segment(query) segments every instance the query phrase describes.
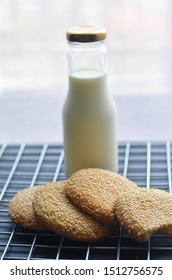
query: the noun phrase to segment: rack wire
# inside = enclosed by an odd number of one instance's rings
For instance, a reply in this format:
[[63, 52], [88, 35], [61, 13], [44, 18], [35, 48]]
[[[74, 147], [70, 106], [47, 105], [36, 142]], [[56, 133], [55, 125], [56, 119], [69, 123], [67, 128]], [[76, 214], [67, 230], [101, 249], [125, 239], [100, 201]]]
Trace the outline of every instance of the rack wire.
[[[14, 225], [8, 216], [8, 206], [9, 202], [16, 193], [25, 187], [36, 185], [45, 184], [51, 181], [61, 180], [65, 179], [63, 156], [63, 145], [43, 144], [32, 145], [28, 144], [15, 145], [9, 144], [4, 144], [0, 146], [0, 258], [4, 260], [51, 259], [97, 260], [101, 259], [106, 260], [161, 260], [172, 259], [172, 236], [168, 236], [156, 234], [147, 243], [139, 243], [135, 241], [122, 229], [120, 229], [104, 241], [92, 244], [70, 240], [49, 231], [35, 231], [27, 230], [18, 225]], [[124, 142], [119, 144], [119, 173], [129, 178], [141, 187], [154, 188], [158, 188], [172, 193], [171, 173], [172, 155], [170, 142]]]

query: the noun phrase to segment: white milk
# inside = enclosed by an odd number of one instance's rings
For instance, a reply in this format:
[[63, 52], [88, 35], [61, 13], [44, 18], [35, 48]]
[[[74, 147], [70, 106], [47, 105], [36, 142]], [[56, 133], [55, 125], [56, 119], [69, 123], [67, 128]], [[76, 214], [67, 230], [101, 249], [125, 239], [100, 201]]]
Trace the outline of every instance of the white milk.
[[73, 73], [73, 75], [69, 76], [69, 91], [64, 105], [63, 112], [64, 145], [65, 157], [65, 166], [66, 176], [69, 177], [74, 172], [80, 169], [92, 167], [93, 168], [101, 168], [117, 172], [118, 166], [117, 140], [116, 137], [116, 107], [107, 87], [107, 78], [105, 73], [98, 70], [84, 69]]

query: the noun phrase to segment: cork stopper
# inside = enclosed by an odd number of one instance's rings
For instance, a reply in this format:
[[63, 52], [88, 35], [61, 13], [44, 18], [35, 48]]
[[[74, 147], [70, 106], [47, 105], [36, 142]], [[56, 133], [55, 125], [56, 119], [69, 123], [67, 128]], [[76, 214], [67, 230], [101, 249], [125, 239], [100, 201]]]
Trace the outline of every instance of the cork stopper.
[[75, 26], [77, 27], [73, 27], [67, 30], [66, 35], [67, 40], [71, 42], [89, 43], [99, 41], [105, 40], [106, 38], [106, 30], [103, 28], [92, 26]]

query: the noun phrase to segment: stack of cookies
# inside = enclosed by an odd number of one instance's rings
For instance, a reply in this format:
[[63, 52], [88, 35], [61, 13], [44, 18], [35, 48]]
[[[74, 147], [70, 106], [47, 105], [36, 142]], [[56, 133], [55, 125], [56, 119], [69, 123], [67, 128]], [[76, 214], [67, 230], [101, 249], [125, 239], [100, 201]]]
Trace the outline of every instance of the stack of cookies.
[[9, 203], [9, 215], [13, 222], [31, 230], [50, 230], [71, 239], [87, 242], [94, 242], [102, 240], [114, 233], [117, 228], [121, 225], [134, 239], [140, 242], [144, 242], [148, 240], [150, 236], [156, 232], [161, 232], [165, 234], [172, 234], [172, 195], [162, 190], [154, 189], [143, 189], [139, 187], [133, 182], [115, 173], [100, 169], [91, 168], [87, 169], [83, 169], [75, 173], [67, 181], [62, 181], [52, 182], [46, 185], [30, 187], [18, 192]]

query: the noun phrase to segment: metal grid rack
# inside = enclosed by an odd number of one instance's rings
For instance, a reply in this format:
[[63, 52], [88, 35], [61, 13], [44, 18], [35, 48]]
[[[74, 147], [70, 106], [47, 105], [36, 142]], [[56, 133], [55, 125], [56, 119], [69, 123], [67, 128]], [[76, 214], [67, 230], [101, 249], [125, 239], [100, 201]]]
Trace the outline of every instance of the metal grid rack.
[[[149, 242], [143, 243], [139, 243], [130, 238], [128, 234], [122, 228], [112, 236], [102, 242], [91, 244], [69, 240], [49, 231], [37, 232], [27, 230], [18, 225], [13, 225], [8, 216], [8, 204], [15, 193], [28, 186], [44, 184], [52, 181], [65, 179], [63, 159], [63, 149], [62, 145], [47, 145], [49, 144], [31, 145], [27, 144], [15, 145], [10, 144], [8, 145], [0, 145], [0, 258], [6, 260], [12, 259], [15, 260], [29, 259], [33, 260], [38, 259], [56, 259], [95, 260], [103, 259], [110, 260], [145, 260], [149, 259], [156, 260], [172, 259], [172, 236], [154, 235]], [[129, 178], [142, 187], [153, 188], [159, 188], [172, 193], [171, 179], [172, 149], [172, 144], [168, 142], [153, 143], [149, 142], [127, 142], [119, 144], [119, 173]]]

